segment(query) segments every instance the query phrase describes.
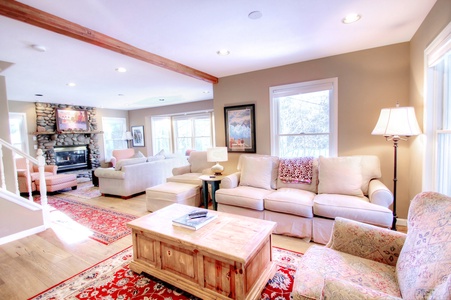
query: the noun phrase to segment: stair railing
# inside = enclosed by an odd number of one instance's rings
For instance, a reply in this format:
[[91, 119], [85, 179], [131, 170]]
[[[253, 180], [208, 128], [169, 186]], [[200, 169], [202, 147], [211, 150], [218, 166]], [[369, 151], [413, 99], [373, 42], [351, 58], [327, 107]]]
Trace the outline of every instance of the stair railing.
[[38, 166], [39, 174], [39, 179], [40, 205], [42, 208], [44, 224], [46, 228], [48, 228], [49, 216], [49, 211], [46, 184], [44, 167], [45, 169], [45, 158], [42, 149], [37, 149], [37, 157], [35, 158], [20, 150], [16, 148], [12, 145], [4, 140], [0, 139], [0, 169], [1, 183], [0, 188], [6, 191], [5, 173], [4, 166], [3, 147], [10, 149], [13, 153], [25, 158], [26, 164], [26, 173], [28, 192], [28, 199], [20, 196], [17, 167], [14, 160], [15, 188], [15, 192], [18, 197], [24, 201], [29, 201], [33, 202], [32, 187], [32, 182], [30, 172], [30, 164], [33, 165], [33, 164]]

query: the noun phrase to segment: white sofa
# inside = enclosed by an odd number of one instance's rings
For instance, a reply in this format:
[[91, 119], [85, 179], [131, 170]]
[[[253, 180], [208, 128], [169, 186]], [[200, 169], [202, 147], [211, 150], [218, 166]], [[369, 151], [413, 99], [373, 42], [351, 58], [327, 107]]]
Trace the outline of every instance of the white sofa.
[[[379, 179], [381, 175], [379, 160], [377, 156], [365, 156], [321, 157], [310, 160], [310, 184], [297, 182], [291, 183], [284, 183], [279, 175], [279, 158], [274, 156], [241, 154], [238, 166], [238, 172], [228, 175], [222, 180], [220, 189], [215, 193], [219, 211], [227, 212], [269, 220], [277, 222], [275, 233], [289, 235], [312, 240], [318, 243], [325, 244], [329, 241], [335, 217], [341, 217], [386, 228], [391, 228], [393, 217], [392, 212], [389, 208], [393, 201], [393, 195], [389, 190]], [[288, 161], [284, 161], [283, 165], [285, 171]]]
[[146, 189], [166, 182], [166, 179], [172, 175], [172, 169], [176, 167], [180, 167], [187, 164], [186, 159], [182, 157], [173, 156], [171, 157], [158, 156], [142, 157], [123, 159], [117, 162], [115, 168], [99, 168], [94, 171], [99, 180], [99, 189], [102, 194], [115, 195], [120, 196], [123, 198], [128, 198], [135, 194], [145, 192]]

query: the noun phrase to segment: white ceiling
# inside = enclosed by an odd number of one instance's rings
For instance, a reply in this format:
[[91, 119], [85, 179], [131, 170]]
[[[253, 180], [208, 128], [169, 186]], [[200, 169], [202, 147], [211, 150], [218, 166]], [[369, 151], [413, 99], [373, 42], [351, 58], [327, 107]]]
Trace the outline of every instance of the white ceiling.
[[[220, 78], [227, 76], [376, 47], [409, 41], [437, 0], [259, 0], [233, 0], [223, 1], [201, 0], [167, 0], [163, 1], [151, 0], [61, 0], [57, 1], [21, 0], [23, 3], [112, 37], [134, 46]], [[7, 62], [14, 64], [0, 72], [6, 79], [8, 100], [61, 103], [127, 110], [203, 100], [214, 99], [212, 84], [167, 70], [99, 47], [5, 17], [0, 16], [0, 69]], [[363, 15], [359, 22], [346, 25], [340, 21], [349, 13], [357, 13]], [[247, 17], [253, 11], [261, 11], [262, 18], [254, 20]], [[227, 56], [219, 56], [215, 52], [226, 47], [231, 53]], [[30, 45], [40, 45], [46, 48], [45, 52], [36, 51]], [[118, 67], [127, 67], [127, 73], [119, 73], [114, 70]], [[67, 82], [76, 82], [75, 88], [67, 86]]]

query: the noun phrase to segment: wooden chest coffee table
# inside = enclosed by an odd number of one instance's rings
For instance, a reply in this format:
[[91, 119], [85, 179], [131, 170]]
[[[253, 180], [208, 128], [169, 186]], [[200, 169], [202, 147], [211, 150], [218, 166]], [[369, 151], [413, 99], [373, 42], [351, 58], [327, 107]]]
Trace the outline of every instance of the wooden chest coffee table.
[[196, 231], [181, 227], [172, 225], [172, 219], [193, 211], [194, 207], [178, 204], [172, 204], [151, 214], [141, 217], [127, 224], [132, 229], [133, 241], [133, 260], [130, 264], [130, 269], [138, 273], [145, 272], [203, 299], [257, 299], [268, 280], [275, 274], [275, 265], [272, 259], [272, 249], [271, 234], [277, 224], [274, 222], [240, 216], [214, 211], [208, 213], [219, 215], [216, 219]]

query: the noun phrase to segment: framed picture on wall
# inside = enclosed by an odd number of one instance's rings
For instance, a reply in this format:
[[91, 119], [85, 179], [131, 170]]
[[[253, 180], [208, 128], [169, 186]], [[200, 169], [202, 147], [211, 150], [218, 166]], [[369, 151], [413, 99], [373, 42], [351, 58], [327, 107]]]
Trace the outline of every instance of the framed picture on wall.
[[225, 107], [224, 110], [225, 129], [226, 145], [229, 152], [256, 153], [255, 121], [255, 104], [250, 104], [248, 105], [233, 106]]
[[87, 112], [86, 110], [65, 108], [63, 109], [56, 108], [55, 112], [56, 116], [56, 121], [57, 131], [61, 132], [68, 131], [88, 131], [89, 128]]
[[132, 141], [132, 146], [135, 147], [144, 147], [145, 143], [144, 142], [144, 126], [132, 126], [131, 129], [131, 133], [133, 138]]

